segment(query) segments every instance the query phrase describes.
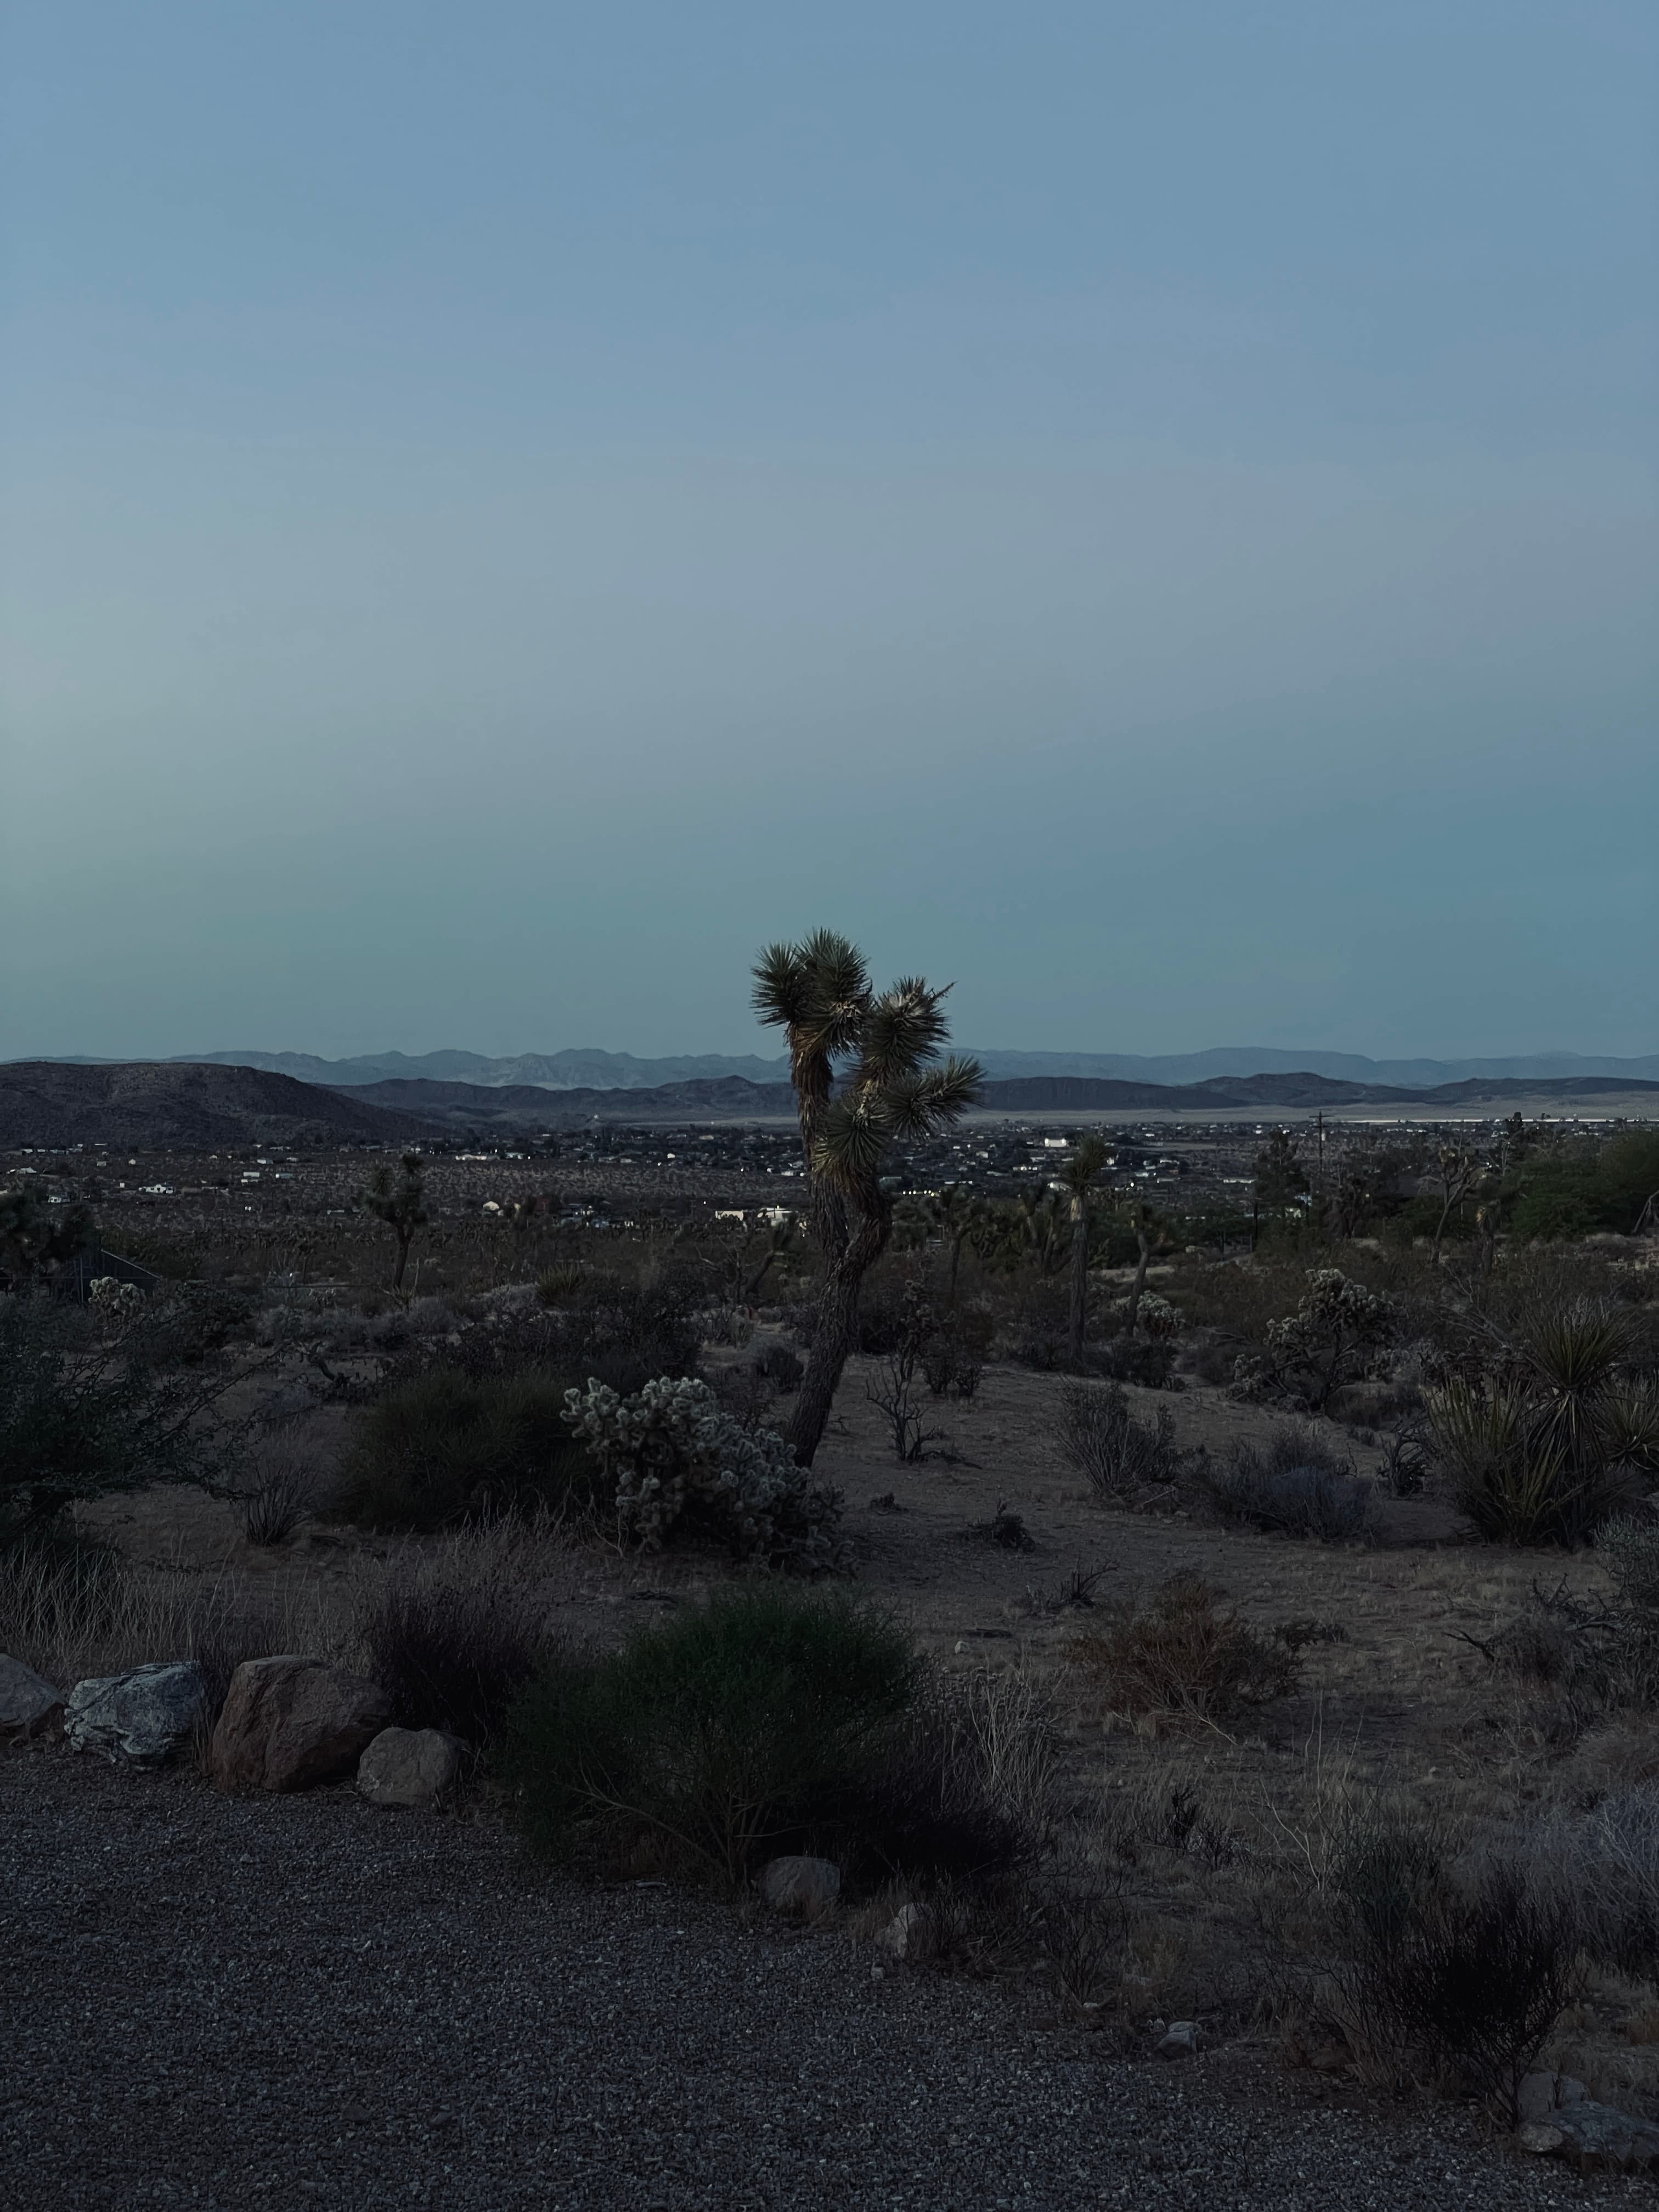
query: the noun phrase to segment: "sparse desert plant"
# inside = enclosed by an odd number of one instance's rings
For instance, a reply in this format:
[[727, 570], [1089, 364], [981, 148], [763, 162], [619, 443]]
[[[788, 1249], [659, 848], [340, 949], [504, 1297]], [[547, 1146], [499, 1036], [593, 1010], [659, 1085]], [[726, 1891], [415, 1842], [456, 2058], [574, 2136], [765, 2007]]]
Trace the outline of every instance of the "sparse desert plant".
[[675, 1619], [638, 1633], [622, 1651], [600, 1658], [555, 1657], [522, 1696], [510, 1719], [502, 1763], [520, 1820], [534, 1849], [564, 1858], [587, 1844], [614, 1849], [641, 1836], [653, 1838], [737, 1884], [763, 1855], [839, 1823], [848, 1801], [875, 1780], [921, 1683], [920, 1663], [908, 1638], [889, 1614], [841, 1592], [807, 1592], [764, 1582], [731, 1588]]
[[439, 1728], [478, 1748], [495, 1738], [513, 1703], [556, 1646], [549, 1615], [550, 1539], [531, 1527], [500, 1521], [456, 1532], [436, 1553], [411, 1548], [393, 1555], [382, 1574], [366, 1580], [359, 1595], [356, 1626], [366, 1670], [392, 1700], [394, 1722], [405, 1729]]
[[599, 1382], [566, 1394], [563, 1421], [590, 1453], [623, 1542], [654, 1549], [675, 1535], [700, 1535], [726, 1546], [735, 1557], [809, 1572], [827, 1571], [843, 1564], [839, 1492], [812, 1483], [809, 1471], [795, 1463], [781, 1437], [767, 1429], [750, 1430], [722, 1409], [708, 1385], [699, 1381], [662, 1376], [626, 1399]]
[[1437, 1864], [1433, 1838], [1407, 1834], [1374, 1838], [1370, 1853], [1341, 1870], [1348, 1952], [1334, 1978], [1375, 2051], [1402, 2078], [1415, 2063], [1478, 2089], [1514, 2124], [1518, 2085], [1583, 1983], [1580, 1927], [1575, 1905], [1531, 1883], [1522, 1865], [1511, 1859], [1490, 1859], [1458, 1878]]
[[1071, 1649], [1073, 1660], [1099, 1682], [1109, 1711], [1140, 1725], [1188, 1725], [1218, 1729], [1242, 1709], [1285, 1695], [1294, 1686], [1299, 1669], [1297, 1656], [1285, 1644], [1257, 1632], [1225, 1602], [1217, 1588], [1196, 1576], [1176, 1576], [1165, 1583], [1146, 1605], [1106, 1628], [1079, 1638]]
[[318, 1500], [318, 1476], [310, 1455], [293, 1437], [276, 1430], [254, 1440], [243, 1455], [239, 1472], [244, 1534], [257, 1548], [276, 1548], [288, 1542]]
[[924, 1458], [927, 1443], [939, 1440], [944, 1431], [926, 1430], [916, 1394], [916, 1371], [921, 1355], [918, 1346], [908, 1342], [886, 1355], [878, 1364], [873, 1379], [866, 1385], [866, 1399], [880, 1412], [886, 1421], [896, 1455], [904, 1463], [915, 1463]]
[[1133, 1416], [1125, 1390], [1116, 1383], [1097, 1386], [1073, 1382], [1063, 1386], [1056, 1431], [1060, 1450], [1070, 1464], [1085, 1474], [1098, 1496], [1118, 1499], [1151, 1486], [1172, 1483], [1179, 1471], [1181, 1455], [1174, 1442], [1173, 1421], [1168, 1411], [1160, 1407], [1152, 1424], [1140, 1422]]
[[1530, 1607], [1489, 1640], [1462, 1633], [1493, 1665], [1562, 1696], [1576, 1724], [1586, 1725], [1611, 1711], [1659, 1705], [1659, 1522], [1650, 1516], [1620, 1515], [1601, 1524], [1595, 1533], [1595, 1552], [1609, 1571], [1613, 1589], [1606, 1597], [1575, 1593], [1564, 1578], [1549, 1590], [1534, 1582]]
[[1224, 1519], [1273, 1532], [1352, 1541], [1364, 1534], [1369, 1517], [1370, 1491], [1315, 1431], [1286, 1425], [1273, 1430], [1264, 1445], [1237, 1438], [1224, 1460], [1205, 1468], [1204, 1486], [1214, 1509]]

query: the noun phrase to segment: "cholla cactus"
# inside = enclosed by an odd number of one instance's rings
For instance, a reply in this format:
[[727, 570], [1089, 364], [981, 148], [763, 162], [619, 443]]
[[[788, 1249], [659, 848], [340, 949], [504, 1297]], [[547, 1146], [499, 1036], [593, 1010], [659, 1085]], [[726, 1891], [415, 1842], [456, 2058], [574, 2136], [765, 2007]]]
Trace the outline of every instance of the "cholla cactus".
[[1310, 1377], [1308, 1400], [1315, 1411], [1322, 1411], [1335, 1386], [1363, 1371], [1375, 1351], [1395, 1334], [1399, 1323], [1399, 1308], [1389, 1295], [1370, 1291], [1333, 1267], [1309, 1271], [1306, 1290], [1294, 1313], [1267, 1324], [1266, 1358], [1242, 1357], [1237, 1364], [1234, 1395], [1253, 1400], [1283, 1390], [1291, 1372]]
[[101, 1324], [112, 1328], [123, 1328], [136, 1318], [144, 1296], [136, 1285], [110, 1275], [92, 1279], [88, 1287], [88, 1300]]
[[1155, 1292], [1144, 1292], [1139, 1302], [1136, 1324], [1143, 1334], [1153, 1339], [1170, 1339], [1178, 1334], [1183, 1325], [1183, 1316], [1177, 1307]]
[[702, 1522], [729, 1540], [735, 1555], [810, 1571], [838, 1568], [845, 1563], [837, 1492], [812, 1486], [808, 1471], [796, 1464], [782, 1438], [769, 1431], [749, 1431], [720, 1408], [710, 1388], [701, 1381], [664, 1376], [653, 1380], [628, 1399], [592, 1378], [586, 1393], [569, 1389], [563, 1419], [586, 1442], [614, 1491], [619, 1528], [626, 1540], [655, 1550], [682, 1522]]

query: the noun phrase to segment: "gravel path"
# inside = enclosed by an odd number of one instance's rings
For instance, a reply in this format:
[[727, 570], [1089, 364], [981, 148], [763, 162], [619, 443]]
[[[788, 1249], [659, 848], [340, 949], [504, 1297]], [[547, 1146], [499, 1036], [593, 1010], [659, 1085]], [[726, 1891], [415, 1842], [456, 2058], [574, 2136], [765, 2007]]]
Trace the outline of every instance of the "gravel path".
[[60, 1754], [0, 1758], [0, 2201], [9, 2211], [155, 2205], [507, 2208], [958, 2208], [1203, 2207], [1206, 2212], [1401, 2212], [1401, 2208], [1537, 2208], [1651, 2194], [1644, 2183], [1581, 2181], [1559, 2166], [1519, 2161], [1448, 2111], [1385, 2124], [1297, 2104], [1279, 2076], [1215, 2061], [1130, 2067], [1072, 2055], [1018, 2024], [993, 1991], [901, 1974], [872, 1980], [870, 1954], [840, 1939], [741, 1929], [719, 1905], [653, 1887], [606, 1893], [538, 1875], [491, 1825], [374, 1813], [346, 1791], [245, 1803], [220, 1797], [192, 1778], [121, 1775]]

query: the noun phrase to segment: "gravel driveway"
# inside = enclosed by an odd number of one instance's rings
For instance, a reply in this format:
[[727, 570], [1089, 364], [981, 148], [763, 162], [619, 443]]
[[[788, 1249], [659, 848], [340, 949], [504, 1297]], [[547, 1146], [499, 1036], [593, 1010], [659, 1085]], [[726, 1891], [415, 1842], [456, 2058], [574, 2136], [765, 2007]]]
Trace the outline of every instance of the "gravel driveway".
[[491, 1824], [374, 1812], [346, 1791], [242, 1803], [217, 1796], [192, 1777], [122, 1775], [58, 1753], [0, 1758], [0, 2201], [12, 2212], [63, 2207], [290, 2205], [586, 2208], [1031, 2208], [1203, 2206], [1204, 2211], [1543, 2207], [1651, 2193], [1645, 2184], [1579, 2180], [1558, 2166], [1521, 2162], [1450, 2111], [1384, 2124], [1297, 2103], [1278, 2071], [1217, 2060], [1129, 2066], [1073, 2055], [1019, 2024], [991, 1990], [896, 1973], [872, 1980], [870, 1953], [839, 1938], [740, 1929], [720, 1905], [655, 1887], [602, 1892], [536, 1874]]

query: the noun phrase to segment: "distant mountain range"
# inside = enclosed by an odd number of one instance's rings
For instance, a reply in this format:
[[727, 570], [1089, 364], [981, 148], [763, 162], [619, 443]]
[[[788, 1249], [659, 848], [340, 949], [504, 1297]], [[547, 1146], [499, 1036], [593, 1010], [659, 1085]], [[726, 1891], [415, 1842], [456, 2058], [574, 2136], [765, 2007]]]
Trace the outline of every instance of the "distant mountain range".
[[[0, 1148], [95, 1144], [200, 1150], [250, 1145], [386, 1144], [478, 1138], [499, 1141], [598, 1121], [640, 1126], [793, 1117], [795, 1100], [787, 1082], [706, 1077], [640, 1088], [484, 1085], [398, 1077], [363, 1085], [323, 1085], [278, 1071], [215, 1063], [55, 1062], [0, 1064]], [[1626, 1077], [1476, 1078], [1443, 1085], [1355, 1083], [1297, 1070], [1176, 1085], [1050, 1075], [986, 1080], [980, 1103], [992, 1114], [1062, 1113], [1076, 1117], [1176, 1111], [1224, 1117], [1230, 1112], [1322, 1109], [1334, 1116], [1364, 1105], [1447, 1111], [1483, 1103], [1497, 1112], [1524, 1097], [1590, 1109], [1613, 1095], [1659, 1113], [1659, 1084]]]
[[[1599, 1078], [1638, 1083], [1659, 1080], [1659, 1054], [1627, 1058], [1556, 1053], [1448, 1060], [1376, 1060], [1352, 1054], [1238, 1046], [1165, 1056], [981, 1050], [975, 1054], [993, 1081], [1058, 1078], [1185, 1086], [1215, 1079], [1301, 1073], [1413, 1092], [1467, 1081], [1559, 1081]], [[252, 1050], [175, 1056], [164, 1064], [218, 1064], [264, 1070], [335, 1089], [356, 1089], [396, 1079], [459, 1084], [484, 1088], [525, 1086], [562, 1091], [653, 1090], [684, 1083], [732, 1080], [767, 1085], [787, 1079], [787, 1059], [710, 1054], [647, 1059], [592, 1049], [495, 1058], [454, 1049], [410, 1056], [395, 1051], [332, 1060], [309, 1054]], [[75, 1065], [107, 1064], [75, 1055]]]

